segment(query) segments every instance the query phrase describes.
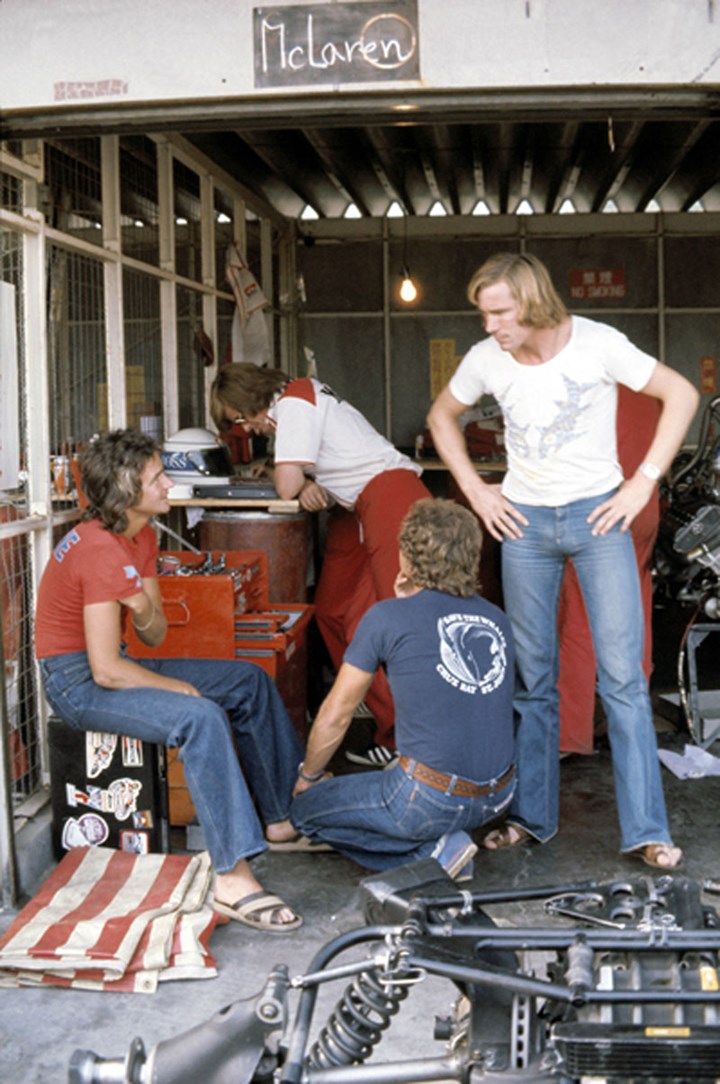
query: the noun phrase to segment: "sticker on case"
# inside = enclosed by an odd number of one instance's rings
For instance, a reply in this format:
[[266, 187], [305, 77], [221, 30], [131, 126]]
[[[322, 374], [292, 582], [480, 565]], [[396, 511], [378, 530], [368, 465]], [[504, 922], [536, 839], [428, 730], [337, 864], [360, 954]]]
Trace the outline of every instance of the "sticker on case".
[[108, 769], [112, 761], [117, 744], [117, 735], [101, 732], [86, 731], [86, 774], [88, 778], [95, 778], [104, 771]]
[[66, 801], [70, 807], [88, 807], [114, 816], [119, 820], [125, 820], [136, 812], [138, 796], [143, 786], [139, 780], [124, 777], [113, 781], [106, 789], [88, 784], [86, 792], [70, 783], [65, 785]]
[[141, 831], [122, 830], [119, 834], [119, 849], [130, 853], [144, 855], [150, 853], [150, 842], [148, 833]]
[[154, 825], [154, 818], [151, 810], [147, 809], [142, 810], [138, 810], [133, 813], [132, 822], [135, 828], [144, 829], [152, 829]]
[[141, 739], [123, 736], [121, 740], [121, 745], [122, 763], [124, 767], [133, 767], [138, 768], [143, 766], [143, 744]]
[[137, 810], [137, 801], [142, 785], [140, 781], [128, 778], [122, 778], [112, 782], [108, 788], [108, 793], [110, 797], [116, 818], [120, 820], [126, 820]]
[[78, 818], [68, 818], [63, 826], [61, 841], [62, 848], [66, 850], [81, 846], [101, 846], [109, 837], [109, 827], [102, 817], [95, 813], [85, 813]]

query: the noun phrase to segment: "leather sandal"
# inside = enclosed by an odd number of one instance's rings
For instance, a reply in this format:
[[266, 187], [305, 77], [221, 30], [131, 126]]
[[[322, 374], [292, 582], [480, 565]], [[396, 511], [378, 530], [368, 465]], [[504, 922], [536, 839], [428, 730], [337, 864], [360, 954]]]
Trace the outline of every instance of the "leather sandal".
[[497, 850], [512, 847], [525, 842], [531, 839], [531, 835], [521, 827], [511, 823], [506, 823], [499, 827], [490, 831], [484, 838], [482, 843], [485, 848], [491, 850]]
[[[263, 932], [282, 933], [294, 931], [302, 925], [303, 920], [280, 898], [261, 889], [231, 903], [222, 901], [215, 897], [212, 902], [214, 910], [226, 917]], [[280, 917], [283, 911], [289, 912], [294, 917], [285, 921]]]
[[663, 870], [675, 870], [681, 868], [683, 856], [680, 848], [666, 843], [648, 843], [628, 853], [632, 856], [639, 859], [649, 866]]
[[323, 841], [311, 839], [302, 835], [296, 835], [288, 840], [280, 841], [266, 840], [269, 851], [274, 852], [319, 853], [332, 852], [334, 849], [331, 845]]

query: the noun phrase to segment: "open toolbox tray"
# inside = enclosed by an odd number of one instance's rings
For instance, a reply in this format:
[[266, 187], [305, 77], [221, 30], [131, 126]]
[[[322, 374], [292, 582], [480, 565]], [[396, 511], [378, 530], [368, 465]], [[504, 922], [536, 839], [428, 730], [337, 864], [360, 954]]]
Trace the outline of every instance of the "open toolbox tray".
[[[235, 619], [247, 611], [261, 610], [268, 605], [268, 559], [263, 551], [208, 550], [215, 568], [224, 570], [184, 575], [177, 571], [173, 574], [159, 574], [158, 581], [168, 626], [166, 637], [161, 645], [152, 649], [144, 644], [136, 634], [130, 621], [126, 622], [125, 637], [130, 655], [136, 657], [158, 657], [237, 658], [235, 639]], [[160, 566], [166, 558], [177, 559], [180, 568], [201, 568], [207, 560], [208, 554], [195, 554], [190, 551], [160, 551], [159, 560]]]

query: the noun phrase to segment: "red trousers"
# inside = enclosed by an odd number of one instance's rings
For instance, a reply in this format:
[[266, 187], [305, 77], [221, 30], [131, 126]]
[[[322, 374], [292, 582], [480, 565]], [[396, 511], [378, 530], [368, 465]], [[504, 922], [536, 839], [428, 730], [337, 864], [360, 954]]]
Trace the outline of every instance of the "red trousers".
[[[339, 669], [346, 649], [362, 616], [375, 602], [394, 597], [393, 586], [399, 570], [398, 535], [401, 522], [416, 500], [432, 496], [413, 471], [400, 469], [385, 472], [371, 481], [362, 492], [353, 512], [338, 508], [331, 511], [321, 573], [315, 596], [316, 619], [334, 666]], [[379, 670], [366, 697], [366, 702], [376, 721], [376, 742], [389, 747], [394, 747], [394, 706], [385, 673]]]

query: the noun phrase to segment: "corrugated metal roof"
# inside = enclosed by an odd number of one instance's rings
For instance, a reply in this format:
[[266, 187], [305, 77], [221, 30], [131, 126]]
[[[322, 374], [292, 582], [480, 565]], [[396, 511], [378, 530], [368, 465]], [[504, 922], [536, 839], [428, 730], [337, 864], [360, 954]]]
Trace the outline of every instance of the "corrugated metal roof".
[[709, 92], [645, 90], [602, 92], [585, 89], [575, 92], [493, 95], [489, 98], [432, 100], [421, 109], [389, 115], [387, 108], [335, 119], [325, 114], [307, 115], [296, 104], [294, 121], [253, 119], [251, 124], [235, 123], [223, 130], [186, 135], [246, 186], [288, 217], [298, 217], [308, 204], [321, 217], [342, 217], [353, 203], [362, 216], [382, 217], [395, 201], [408, 215], [425, 216], [438, 201], [447, 214], [471, 215], [481, 200], [491, 214], [514, 214], [523, 200], [536, 213], [555, 214], [569, 199], [577, 212], [602, 212], [610, 199], [621, 213], [647, 210], [687, 211], [701, 202], [705, 210], [720, 210], [720, 96]]
[[82, 108], [13, 116], [7, 136], [53, 136], [174, 131], [190, 140], [260, 201], [285, 217], [298, 218], [308, 206], [321, 218], [340, 218], [354, 205], [361, 216], [383, 217], [395, 202], [409, 216], [425, 216], [440, 205], [448, 215], [471, 215], [481, 201], [490, 214], [514, 214], [522, 202], [538, 214], [556, 214], [569, 200], [579, 213], [603, 211], [610, 200], [621, 213], [647, 210], [687, 211], [701, 203], [705, 210], [720, 211], [720, 89], [715, 86], [605, 88], [589, 87], [526, 90], [363, 94], [331, 100], [301, 95], [249, 102], [155, 104], [108, 110]]

